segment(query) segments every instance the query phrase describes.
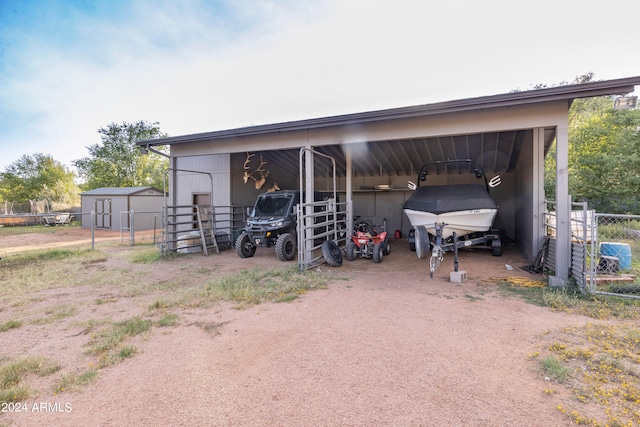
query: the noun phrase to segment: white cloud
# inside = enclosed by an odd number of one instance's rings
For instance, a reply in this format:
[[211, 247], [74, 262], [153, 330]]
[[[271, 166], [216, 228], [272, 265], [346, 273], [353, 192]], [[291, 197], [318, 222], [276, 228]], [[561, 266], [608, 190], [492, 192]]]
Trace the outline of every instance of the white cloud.
[[[19, 72], [12, 72], [10, 84], [2, 84], [1, 99], [16, 128], [0, 129], [0, 170], [23, 154], [48, 153], [67, 164], [88, 154], [84, 147], [99, 142], [98, 129], [114, 122], [145, 120], [160, 123], [161, 129], [173, 135], [403, 106], [502, 93], [540, 83], [555, 84], [593, 70], [599, 80], [638, 75], [640, 61], [630, 53], [637, 48], [630, 35], [618, 34], [611, 20], [623, 11], [615, 3], [595, 11], [578, 2], [538, 2], [528, 10], [505, 1], [476, 2], [467, 0], [454, 2], [357, 0], [297, 1], [235, 1], [231, 2], [183, 1], [150, 2], [138, 0], [127, 10], [110, 10], [108, 17], [71, 13], [72, 42], [60, 43], [25, 32]], [[640, 3], [626, 4], [624, 15], [637, 15]]]

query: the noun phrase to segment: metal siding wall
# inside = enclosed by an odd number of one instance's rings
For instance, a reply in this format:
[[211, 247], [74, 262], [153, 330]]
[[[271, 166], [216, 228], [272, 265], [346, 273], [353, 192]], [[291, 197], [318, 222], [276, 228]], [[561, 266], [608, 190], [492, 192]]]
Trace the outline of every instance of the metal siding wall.
[[134, 230], [146, 230], [161, 226], [160, 216], [164, 202], [164, 197], [160, 195], [155, 196], [141, 195], [130, 196], [130, 210], [134, 210]]
[[121, 212], [129, 210], [128, 206], [129, 206], [128, 200], [130, 196], [115, 196], [111, 198], [112, 200], [112, 230], [120, 230], [122, 226], [128, 227], [128, 219], [126, 214], [122, 216]]
[[[174, 172], [176, 189], [175, 194], [177, 199], [171, 203], [175, 205], [193, 205], [193, 195], [197, 193], [204, 193], [208, 194], [213, 192], [211, 199], [211, 204], [215, 206], [231, 206], [230, 165], [230, 154], [217, 154], [215, 155], [209, 155], [182, 157], [176, 158], [175, 164], [177, 169], [205, 172], [212, 174], [213, 180], [213, 191], [212, 188], [211, 179], [205, 174], [182, 172], [178, 171]], [[181, 229], [187, 230], [188, 226], [182, 226]]]
[[[182, 169], [212, 173], [213, 177], [213, 187], [212, 204], [220, 206], [226, 205], [230, 205], [230, 182], [229, 173], [230, 167], [229, 162], [230, 154], [219, 154], [217, 155], [209, 155], [186, 157], [181, 157], [176, 159], [176, 165], [177, 169]], [[183, 172], [178, 172], [177, 173], [177, 199], [174, 204], [178, 205], [193, 204], [193, 193], [211, 193], [211, 182], [208, 175]]]
[[92, 220], [90, 213], [92, 211], [95, 209], [95, 203], [96, 197], [87, 195], [83, 195], [81, 198], [81, 207], [82, 211], [81, 228], [91, 228], [92, 226], [91, 220]]

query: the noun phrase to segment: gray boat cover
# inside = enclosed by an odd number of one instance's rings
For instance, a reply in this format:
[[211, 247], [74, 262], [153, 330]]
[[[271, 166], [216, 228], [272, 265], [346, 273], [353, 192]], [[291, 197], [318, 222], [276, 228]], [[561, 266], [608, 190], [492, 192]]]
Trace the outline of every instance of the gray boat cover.
[[438, 215], [444, 213], [478, 209], [497, 209], [498, 207], [487, 191], [485, 185], [473, 184], [461, 184], [459, 185], [450, 185], [422, 186], [417, 188], [408, 200], [404, 204], [403, 208], [413, 210], [427, 212]]

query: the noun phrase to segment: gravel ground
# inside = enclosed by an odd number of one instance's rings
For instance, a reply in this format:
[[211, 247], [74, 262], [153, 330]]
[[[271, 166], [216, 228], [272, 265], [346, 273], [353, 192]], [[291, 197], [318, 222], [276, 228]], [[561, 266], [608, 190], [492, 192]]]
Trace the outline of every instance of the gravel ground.
[[[448, 282], [453, 263], [450, 252], [433, 279], [429, 278], [427, 260], [418, 260], [405, 242], [395, 242], [392, 251], [379, 265], [361, 258], [337, 268], [321, 265], [320, 270], [335, 277], [326, 289], [309, 292], [289, 303], [264, 303], [241, 311], [226, 303], [209, 309], [181, 308], [179, 326], [153, 329], [148, 336], [131, 341], [139, 351], [131, 358], [101, 371], [97, 380], [79, 391], [56, 394], [43, 390], [35, 400], [27, 402], [27, 412], [0, 414], [0, 423], [18, 426], [495, 426], [569, 426], [572, 422], [555, 407], [567, 396], [545, 394], [548, 385], [538, 370], [538, 361], [527, 356], [539, 350], [553, 332], [570, 325], [587, 323], [585, 318], [554, 312], [505, 295], [488, 277], [520, 276], [540, 280], [516, 267], [527, 264], [514, 248], [506, 248], [502, 257], [493, 257], [486, 251], [460, 252], [460, 269], [468, 272], [464, 283]], [[4, 354], [47, 354], [63, 363], [65, 371], [77, 369], [88, 360], [82, 351], [87, 339], [78, 333], [77, 321], [95, 316], [130, 317], [143, 312], [145, 302], [117, 295], [117, 290], [87, 288], [49, 290], [45, 299], [50, 303], [87, 301], [74, 318], [56, 325], [30, 325], [0, 334], [0, 351]], [[196, 255], [186, 257], [180, 271], [152, 271], [154, 275], [169, 280], [173, 275], [214, 263], [220, 273], [253, 266], [270, 266], [279, 264], [271, 250], [259, 249], [254, 258], [242, 260], [231, 250], [207, 257]], [[90, 303], [99, 295], [114, 295], [115, 303], [96, 306]], [[11, 307], [0, 307], [0, 322], [12, 317]], [[43, 401], [48, 407], [44, 412], [32, 409]], [[517, 268], [507, 272], [505, 263]]]

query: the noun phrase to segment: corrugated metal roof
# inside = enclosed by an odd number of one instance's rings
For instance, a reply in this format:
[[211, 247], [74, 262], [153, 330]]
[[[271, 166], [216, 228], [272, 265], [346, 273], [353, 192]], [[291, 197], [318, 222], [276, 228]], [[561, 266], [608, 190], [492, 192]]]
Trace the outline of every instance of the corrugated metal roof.
[[149, 186], [142, 187], [103, 187], [95, 189], [80, 193], [81, 195], [112, 196], [126, 196], [133, 195], [147, 191], [151, 190], [155, 192], [162, 194], [162, 191], [158, 190], [153, 187]]

